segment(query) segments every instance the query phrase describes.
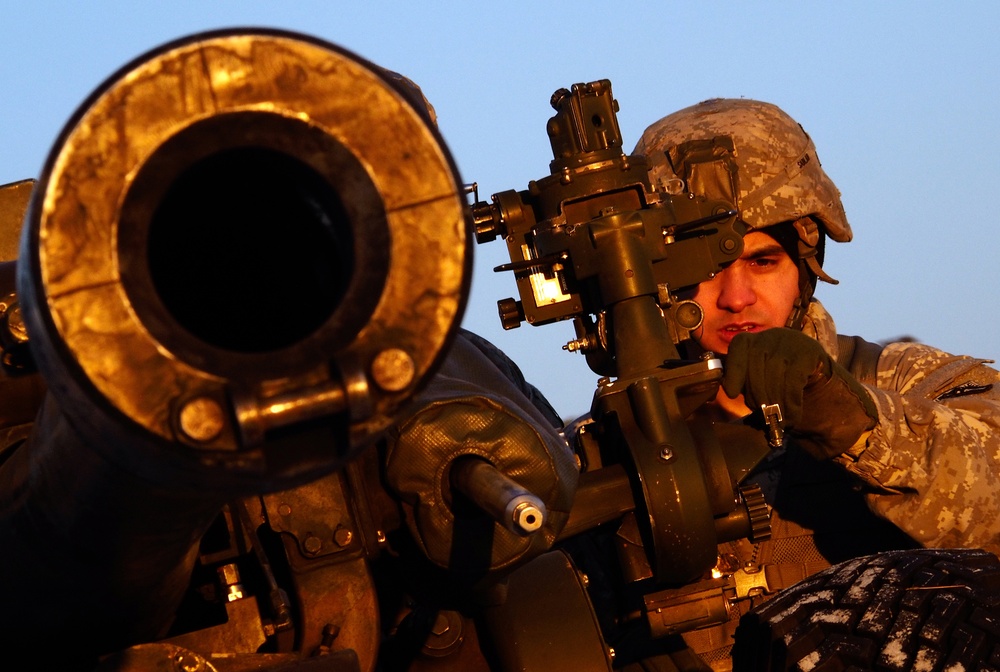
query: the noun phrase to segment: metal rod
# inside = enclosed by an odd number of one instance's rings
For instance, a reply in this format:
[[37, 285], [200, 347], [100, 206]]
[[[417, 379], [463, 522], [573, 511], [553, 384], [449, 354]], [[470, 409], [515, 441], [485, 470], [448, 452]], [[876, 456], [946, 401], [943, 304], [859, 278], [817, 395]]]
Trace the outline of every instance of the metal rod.
[[542, 528], [547, 514], [545, 504], [536, 496], [515, 482], [486, 460], [475, 456], [465, 455], [454, 460], [451, 466], [450, 477], [452, 487], [463, 494], [507, 529], [512, 532], [524, 536], [531, 534]]

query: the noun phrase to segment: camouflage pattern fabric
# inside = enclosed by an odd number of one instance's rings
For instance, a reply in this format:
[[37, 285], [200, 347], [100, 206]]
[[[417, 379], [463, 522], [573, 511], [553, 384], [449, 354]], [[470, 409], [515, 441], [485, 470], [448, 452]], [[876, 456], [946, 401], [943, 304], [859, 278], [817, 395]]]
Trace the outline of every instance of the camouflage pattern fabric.
[[[879, 421], [866, 442], [833, 459], [871, 489], [866, 498], [871, 509], [900, 528], [922, 545], [932, 547], [976, 547], [1000, 554], [1000, 386], [1000, 372], [989, 366], [990, 360], [952, 355], [921, 343], [900, 342], [886, 345], [878, 361], [875, 385], [865, 385], [878, 407]], [[816, 339], [833, 355], [837, 350], [835, 322], [818, 301], [812, 301], [803, 331]]]
[[835, 241], [847, 242], [853, 237], [840, 198], [840, 192], [823, 170], [811, 139], [801, 126], [774, 104], [747, 99], [711, 99], [668, 115], [647, 128], [634, 149], [634, 153], [644, 154], [651, 163], [650, 176], [654, 183], [669, 192], [668, 182], [682, 176], [675, 174], [670, 155], [673, 149], [686, 142], [721, 136], [733, 137], [735, 144], [735, 161], [738, 167], [739, 183], [738, 205], [741, 218], [750, 226], [758, 229], [812, 215], [819, 219], [828, 235]]
[[979, 547], [1000, 554], [1000, 431], [1000, 374], [984, 360], [951, 355], [929, 346], [911, 343], [895, 343], [886, 347], [878, 363], [877, 387], [871, 390], [881, 419], [865, 445], [835, 460], [881, 493], [868, 496], [872, 509], [901, 528], [925, 547]]

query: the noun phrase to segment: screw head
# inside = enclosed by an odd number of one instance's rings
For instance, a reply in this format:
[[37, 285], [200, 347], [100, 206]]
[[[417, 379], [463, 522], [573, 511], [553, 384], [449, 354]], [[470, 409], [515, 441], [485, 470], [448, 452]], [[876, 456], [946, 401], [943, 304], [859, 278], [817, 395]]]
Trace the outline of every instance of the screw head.
[[27, 329], [23, 319], [20, 304], [13, 304], [7, 312], [7, 327], [9, 334], [15, 343], [28, 343], [28, 338]]
[[303, 549], [307, 555], [317, 555], [322, 549], [322, 540], [318, 537], [314, 535], [308, 535], [303, 543]]
[[398, 348], [389, 348], [380, 352], [374, 359], [371, 366], [371, 374], [376, 385], [385, 391], [392, 392], [398, 392], [404, 390], [413, 382], [416, 372], [416, 367], [414, 361], [406, 351]]
[[348, 529], [344, 527], [338, 527], [334, 534], [334, 540], [337, 545], [342, 548], [348, 546], [353, 539], [353, 533]]
[[183, 434], [191, 440], [204, 443], [216, 439], [222, 432], [225, 426], [225, 416], [222, 408], [215, 400], [207, 397], [198, 397], [185, 403], [179, 413], [179, 427]]
[[183, 651], [175, 654], [173, 658], [174, 669], [180, 672], [199, 672], [204, 669], [201, 658], [192, 652]]

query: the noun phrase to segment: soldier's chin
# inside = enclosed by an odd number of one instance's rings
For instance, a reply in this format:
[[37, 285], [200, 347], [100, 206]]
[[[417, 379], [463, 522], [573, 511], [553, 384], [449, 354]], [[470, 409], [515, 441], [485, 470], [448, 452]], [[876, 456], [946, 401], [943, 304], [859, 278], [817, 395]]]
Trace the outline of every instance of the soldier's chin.
[[720, 338], [699, 338], [695, 337], [695, 342], [700, 349], [699, 355], [709, 352], [719, 356], [725, 356], [728, 352], [729, 346], [729, 342]]

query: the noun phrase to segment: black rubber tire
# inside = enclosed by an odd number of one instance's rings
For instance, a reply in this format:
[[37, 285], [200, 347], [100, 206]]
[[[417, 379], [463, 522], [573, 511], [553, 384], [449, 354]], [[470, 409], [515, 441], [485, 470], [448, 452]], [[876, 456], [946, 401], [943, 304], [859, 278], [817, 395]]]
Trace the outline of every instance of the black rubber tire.
[[741, 618], [732, 654], [735, 671], [806, 670], [817, 672], [876, 670], [906, 670], [963, 672], [1000, 670], [1000, 562], [996, 556], [981, 550], [959, 549], [925, 549], [882, 553], [841, 563], [797, 583]]

